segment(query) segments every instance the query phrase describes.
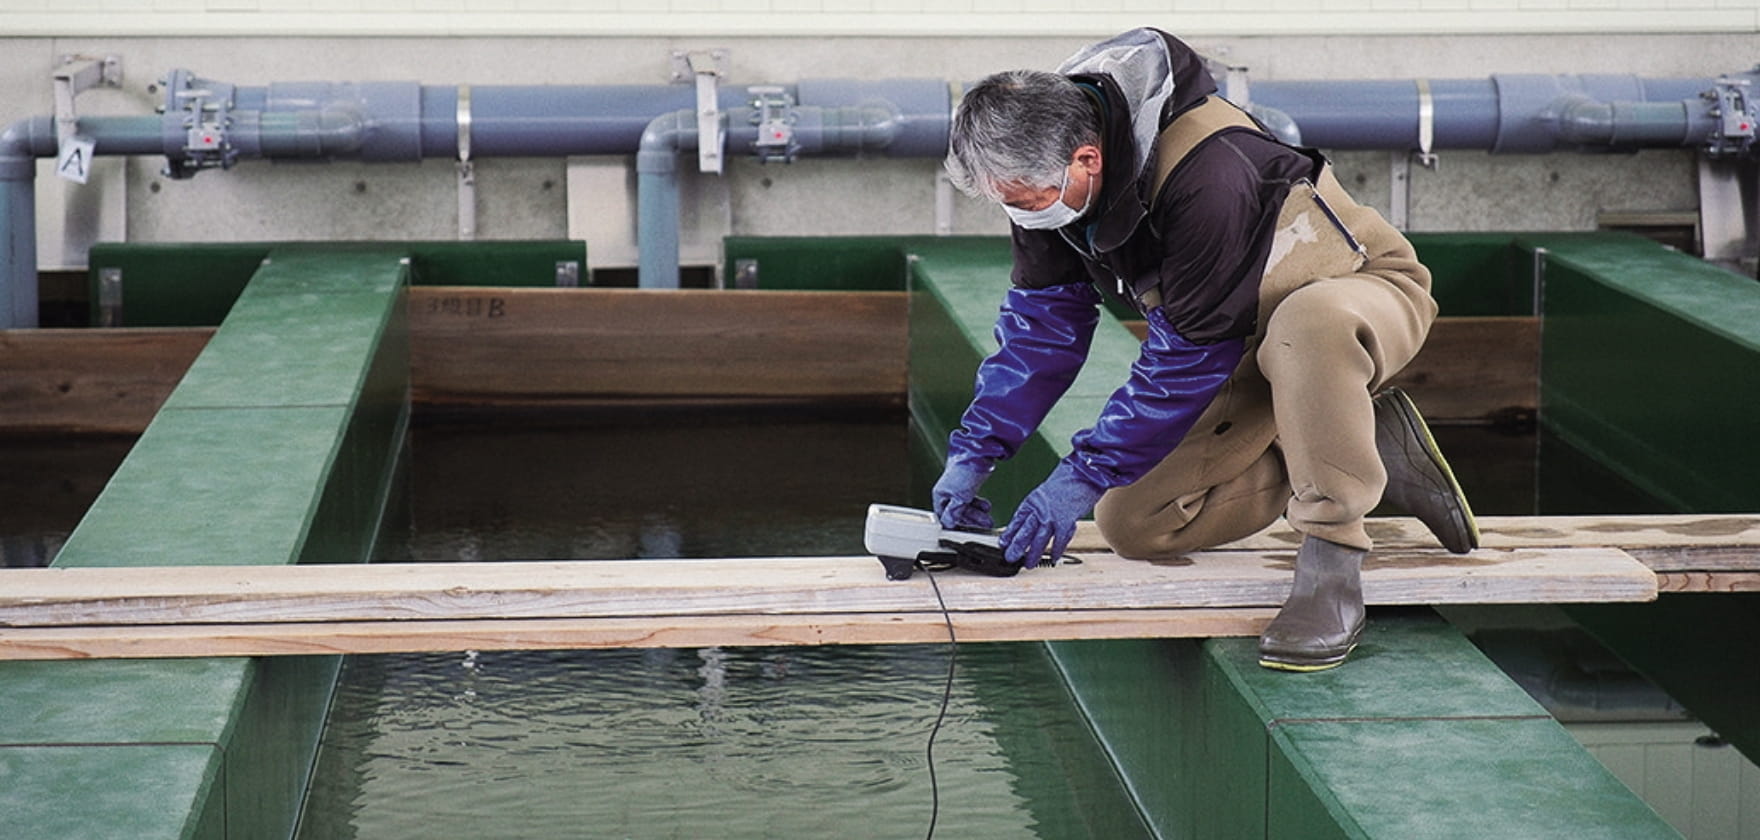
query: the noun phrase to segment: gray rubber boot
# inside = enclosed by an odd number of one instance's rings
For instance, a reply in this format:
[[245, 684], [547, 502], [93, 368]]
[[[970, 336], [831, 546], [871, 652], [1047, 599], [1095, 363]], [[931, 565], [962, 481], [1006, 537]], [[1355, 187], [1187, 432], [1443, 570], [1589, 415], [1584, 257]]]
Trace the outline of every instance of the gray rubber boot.
[[1479, 545], [1477, 525], [1465, 495], [1409, 396], [1397, 388], [1388, 388], [1373, 398], [1376, 447], [1387, 473], [1384, 501], [1420, 519], [1451, 553], [1466, 553]]
[[1368, 552], [1307, 535], [1297, 554], [1292, 592], [1284, 606], [1259, 639], [1260, 665], [1267, 668], [1292, 671], [1319, 671], [1340, 665], [1356, 645], [1366, 618], [1361, 585], [1361, 563]]

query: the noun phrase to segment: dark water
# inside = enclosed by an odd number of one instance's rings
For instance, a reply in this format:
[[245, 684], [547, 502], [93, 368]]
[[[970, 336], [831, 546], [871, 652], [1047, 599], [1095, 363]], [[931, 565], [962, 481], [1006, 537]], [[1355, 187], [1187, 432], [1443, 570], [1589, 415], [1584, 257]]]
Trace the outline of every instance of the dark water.
[[53, 558], [132, 447], [133, 437], [44, 438], [32, 437], [0, 438], [0, 566], [25, 567], [46, 566]]
[[1515, 515], [1648, 514], [1677, 513], [1608, 468], [1588, 458], [1549, 432], [1526, 428], [1505, 429], [1488, 426], [1436, 426], [1431, 430], [1469, 499], [1475, 514], [1482, 516]]
[[[943, 645], [917, 646], [534, 652], [354, 657], [347, 662], [323, 742], [300, 838], [712, 838], [923, 837], [933, 798], [924, 751], [942, 698], [950, 651]], [[906, 429], [889, 423], [766, 424], [470, 433], [418, 428], [412, 436], [409, 557], [428, 562], [547, 557], [591, 558], [857, 554], [868, 502], [905, 500]], [[946, 722], [936, 741], [940, 838], [1132, 838], [1146, 835], [1039, 645], [962, 645]]]

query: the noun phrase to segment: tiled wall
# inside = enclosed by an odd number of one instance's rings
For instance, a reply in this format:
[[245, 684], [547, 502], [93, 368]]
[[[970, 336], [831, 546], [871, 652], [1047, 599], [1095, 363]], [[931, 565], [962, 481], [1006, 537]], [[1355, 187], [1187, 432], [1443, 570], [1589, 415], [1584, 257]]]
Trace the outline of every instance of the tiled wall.
[[511, 0], [0, 0], [0, 35], [362, 34], [366, 35], [569, 34], [689, 35], [735, 31], [758, 35], [1084, 35], [1106, 33], [1146, 23], [1194, 34], [1305, 34], [1760, 31], [1760, 0]]

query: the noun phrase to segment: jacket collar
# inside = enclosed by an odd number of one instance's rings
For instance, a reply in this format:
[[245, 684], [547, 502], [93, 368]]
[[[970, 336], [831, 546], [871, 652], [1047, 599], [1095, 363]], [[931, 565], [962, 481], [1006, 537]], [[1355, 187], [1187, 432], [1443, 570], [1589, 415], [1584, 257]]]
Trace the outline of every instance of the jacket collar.
[[[1148, 103], [1132, 103], [1109, 73], [1073, 74], [1071, 78], [1100, 100], [1103, 166], [1101, 194], [1093, 217], [1079, 222], [1064, 234], [1086, 239], [1081, 250], [1102, 253], [1115, 250], [1129, 240], [1150, 210], [1154, 197], [1155, 148], [1151, 147], [1145, 155], [1137, 147], [1134, 126], [1135, 109]], [[1158, 124], [1163, 128], [1180, 114], [1203, 101], [1205, 97], [1216, 92], [1216, 84], [1195, 52], [1172, 36], [1158, 30], [1151, 30], [1166, 43], [1174, 93], [1159, 105]]]
[[1074, 77], [1075, 81], [1101, 100], [1103, 165], [1101, 191], [1091, 217], [1071, 226], [1067, 234], [1086, 237], [1085, 250], [1104, 252], [1113, 251], [1127, 241], [1146, 215], [1153, 197], [1147, 194], [1152, 187], [1147, 181], [1153, 175], [1153, 167], [1145, 167], [1143, 171], [1136, 171], [1137, 151], [1131, 128], [1131, 110], [1110, 77], [1103, 75]]

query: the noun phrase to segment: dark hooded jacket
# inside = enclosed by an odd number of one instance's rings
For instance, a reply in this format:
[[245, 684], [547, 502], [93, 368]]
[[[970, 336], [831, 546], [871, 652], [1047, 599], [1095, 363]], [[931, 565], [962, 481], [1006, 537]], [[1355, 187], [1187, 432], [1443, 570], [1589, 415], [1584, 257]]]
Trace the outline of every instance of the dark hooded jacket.
[[[1146, 311], [1140, 297], [1150, 288], [1159, 292], [1159, 310], [1185, 339], [1201, 344], [1251, 335], [1255, 330], [1258, 289], [1283, 201], [1295, 180], [1317, 181], [1324, 161], [1318, 153], [1285, 145], [1264, 132], [1246, 128], [1225, 129], [1196, 146], [1173, 170], [1156, 195], [1154, 148], [1145, 155], [1131, 126], [1142, 104], [1106, 73], [1074, 73], [1070, 77], [1090, 92], [1100, 113], [1104, 168], [1097, 208], [1068, 227], [1053, 231], [1013, 228], [1014, 284], [1029, 290], [1088, 280]], [[1218, 90], [1214, 81], [1192, 49], [1169, 34], [1156, 31], [1166, 44], [1173, 84], [1172, 95], [1160, 106], [1157, 124], [1162, 127]]]

